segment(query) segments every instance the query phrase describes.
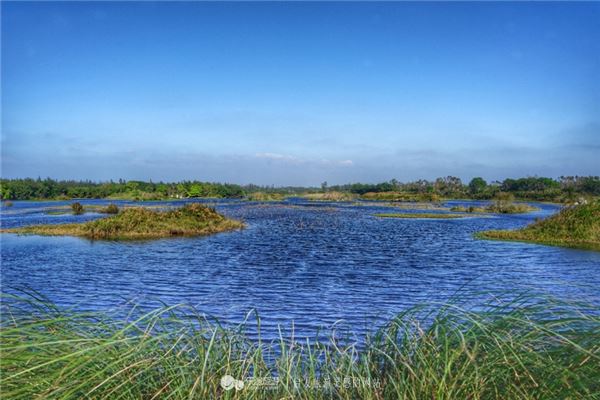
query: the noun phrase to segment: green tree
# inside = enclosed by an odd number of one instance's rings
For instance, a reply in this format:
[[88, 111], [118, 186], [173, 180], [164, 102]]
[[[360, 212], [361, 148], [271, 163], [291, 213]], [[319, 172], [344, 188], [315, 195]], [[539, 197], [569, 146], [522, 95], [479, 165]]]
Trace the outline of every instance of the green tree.
[[483, 178], [479, 177], [474, 177], [470, 182], [468, 186], [471, 194], [477, 194], [482, 192], [486, 189], [487, 185], [487, 183]]

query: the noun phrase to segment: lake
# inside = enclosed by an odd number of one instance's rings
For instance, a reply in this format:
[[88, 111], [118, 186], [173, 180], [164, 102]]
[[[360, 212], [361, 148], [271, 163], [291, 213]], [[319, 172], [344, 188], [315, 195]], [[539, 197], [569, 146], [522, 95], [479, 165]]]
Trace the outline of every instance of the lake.
[[[133, 301], [145, 306], [182, 303], [194, 305], [200, 312], [226, 322], [238, 323], [252, 310], [258, 310], [262, 320], [262, 337], [277, 337], [279, 324], [285, 333], [294, 330], [296, 337], [312, 336], [319, 330], [328, 332], [334, 324], [360, 336], [410, 306], [425, 302], [443, 302], [458, 293], [476, 290], [488, 296], [524, 290], [549, 294], [567, 300], [580, 300], [600, 305], [600, 253], [531, 244], [476, 240], [471, 235], [479, 230], [520, 228], [539, 217], [546, 217], [559, 210], [556, 205], [536, 204], [542, 210], [524, 215], [485, 215], [453, 220], [389, 219], [374, 217], [374, 213], [415, 212], [420, 210], [398, 210], [375, 203], [320, 203], [291, 199], [275, 203], [258, 203], [233, 200], [207, 201], [227, 216], [246, 221], [248, 229], [206, 237], [165, 239], [141, 242], [92, 241], [80, 238], [1, 235], [2, 287], [6, 293], [25, 288], [37, 291], [59, 305], [85, 310], [109, 310]], [[47, 214], [46, 209], [71, 202], [15, 202], [12, 207], [2, 208], [1, 219], [3, 228], [44, 223], [62, 223], [100, 218], [104, 215], [90, 213], [80, 216]], [[145, 202], [152, 206], [181, 205], [187, 201]], [[83, 205], [107, 205], [108, 201], [82, 200]], [[450, 201], [444, 205], [476, 205], [480, 202]], [[119, 206], [135, 202], [113, 201]]]

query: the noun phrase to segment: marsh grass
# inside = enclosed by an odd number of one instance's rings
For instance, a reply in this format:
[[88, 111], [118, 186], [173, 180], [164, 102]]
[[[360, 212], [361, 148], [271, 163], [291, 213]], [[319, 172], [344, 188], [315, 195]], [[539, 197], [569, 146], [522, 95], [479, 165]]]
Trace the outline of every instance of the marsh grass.
[[339, 202], [348, 201], [352, 201], [356, 199], [356, 195], [347, 192], [333, 191], [327, 191], [329, 192], [308, 193], [301, 195], [300, 198], [313, 201], [341, 201]]
[[5, 232], [24, 234], [53, 235], [63, 235], [78, 236], [94, 239], [124, 240], [131, 239], [150, 239], [175, 236], [197, 236], [244, 228], [244, 223], [229, 219], [218, 213], [212, 208], [196, 203], [192, 203], [179, 208], [166, 211], [154, 210], [141, 207], [129, 208], [113, 216], [83, 223], [44, 225], [39, 225], [1, 230]]
[[484, 207], [471, 206], [467, 207], [463, 206], [454, 206], [449, 210], [455, 212], [478, 213], [486, 213], [509, 214], [518, 214], [531, 212], [535, 211], [539, 211], [539, 208], [529, 205], [525, 203], [512, 203], [496, 202]]
[[[250, 340], [246, 332], [249, 327], [260, 330], [261, 320], [254, 314], [255, 321], [228, 328], [207, 320], [192, 308], [180, 305], [144, 312], [136, 308], [124, 318], [105, 314], [88, 314], [66, 311], [37, 298], [4, 295], [0, 336], [2, 397], [8, 399], [74, 399], [83, 398], [106, 399], [272, 399], [514, 399], [594, 398], [600, 391], [600, 323], [598, 308], [516, 296], [513, 300], [486, 302], [473, 311], [452, 303], [410, 309], [390, 321], [361, 345], [333, 337], [326, 341], [302, 341], [284, 337], [272, 341]], [[219, 381], [226, 374], [244, 382], [244, 388], [224, 390]], [[266, 387], [256, 382], [271, 382]]]
[[515, 230], [495, 230], [476, 233], [476, 237], [484, 239], [490, 239], [527, 242], [575, 248], [580, 248], [600, 251], [600, 199], [588, 204], [566, 207], [559, 212], [546, 219], [537, 221], [521, 229]]
[[463, 214], [437, 213], [378, 213], [372, 215], [382, 218], [391, 218], [414, 219], [455, 219], [469, 217], [469, 215]]
[[254, 192], [249, 194], [246, 198], [248, 201], [267, 202], [277, 201], [281, 201], [285, 199], [285, 195], [281, 193]]

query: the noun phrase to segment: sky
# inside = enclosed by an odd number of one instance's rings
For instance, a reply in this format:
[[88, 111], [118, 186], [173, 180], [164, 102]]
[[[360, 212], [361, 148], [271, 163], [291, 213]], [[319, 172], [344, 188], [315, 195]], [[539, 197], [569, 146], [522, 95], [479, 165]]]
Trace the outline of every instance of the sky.
[[521, 2], [329, 3], [76, 2], [1, 2], [2, 177], [109, 180], [128, 179], [175, 181], [191, 179], [261, 185], [312, 185], [354, 182], [409, 181], [451, 175], [467, 180], [478, 175], [490, 180], [527, 176], [600, 175], [600, 2], [574, 3]]

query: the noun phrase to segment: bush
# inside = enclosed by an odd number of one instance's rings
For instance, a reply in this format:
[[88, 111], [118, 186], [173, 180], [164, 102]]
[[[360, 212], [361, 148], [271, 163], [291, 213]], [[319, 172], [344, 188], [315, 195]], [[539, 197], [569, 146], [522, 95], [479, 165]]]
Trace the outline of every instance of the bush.
[[72, 211], [74, 215], [79, 215], [84, 214], [85, 211], [83, 206], [78, 202], [76, 202], [71, 204]]
[[119, 213], [119, 209], [117, 205], [113, 204], [109, 204], [103, 211], [108, 214], [117, 214]]

